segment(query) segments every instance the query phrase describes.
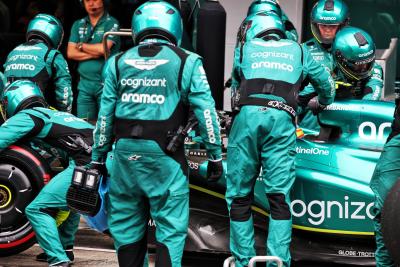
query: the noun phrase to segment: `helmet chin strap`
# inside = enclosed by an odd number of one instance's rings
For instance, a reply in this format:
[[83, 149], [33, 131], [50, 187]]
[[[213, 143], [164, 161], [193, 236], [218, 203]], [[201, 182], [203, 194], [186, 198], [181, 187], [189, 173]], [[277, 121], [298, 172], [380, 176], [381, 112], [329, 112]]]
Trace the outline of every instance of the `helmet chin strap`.
[[282, 31], [275, 29], [270, 29], [268, 30], [263, 32], [256, 35], [256, 38], [260, 38], [266, 40], [266, 41], [270, 40], [274, 40], [279, 41], [277, 40], [283, 39], [286, 37], [285, 33], [282, 32]]
[[176, 45], [176, 41], [173, 39], [170, 38], [174, 36], [170, 36], [170, 37], [165, 34], [161, 34], [163, 33], [152, 31], [154, 32], [148, 32], [148, 34], [144, 34], [143, 36], [139, 36], [137, 43], [143, 42], [150, 39], [154, 39], [159, 40], [159, 39], [164, 40], [174, 45]]
[[338, 66], [339, 64], [340, 69], [345, 75], [347, 77], [355, 81], [357, 81], [361, 80], [361, 79], [357, 77], [343, 67], [342, 64], [339, 63]]
[[[28, 39], [29, 41], [34, 39], [39, 40], [45, 43], [50, 47], [54, 47], [50, 39], [43, 35], [41, 34], [34, 33], [30, 34], [30, 35]], [[57, 47], [56, 49], [58, 49]]]
[[276, 34], [269, 34], [261, 38], [264, 40], [267, 41], [271, 40], [278, 41], [282, 38], [278, 35]]
[[332, 43], [327, 44], [325, 43], [321, 43], [322, 47], [327, 50], [330, 50], [332, 47]]

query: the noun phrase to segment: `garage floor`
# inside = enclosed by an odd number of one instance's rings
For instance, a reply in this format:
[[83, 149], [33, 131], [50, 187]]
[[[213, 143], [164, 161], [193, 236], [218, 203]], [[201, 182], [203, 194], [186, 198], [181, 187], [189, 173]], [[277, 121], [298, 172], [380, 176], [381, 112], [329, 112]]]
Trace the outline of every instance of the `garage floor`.
[[[107, 236], [88, 229], [84, 227], [81, 227], [77, 234], [74, 252], [75, 256], [74, 267], [99, 266], [117, 267], [118, 265], [117, 258], [113, 247], [113, 243], [111, 238]], [[21, 253], [13, 256], [0, 258], [0, 267], [42, 267], [49, 266], [45, 263], [35, 261], [35, 256], [43, 251], [39, 247], [36, 243], [36, 245]], [[184, 257], [182, 266], [185, 267], [222, 267], [224, 258], [220, 257], [213, 257], [197, 254], [185, 254]], [[291, 267], [322, 267], [321, 264], [315, 263], [303, 263], [293, 263]], [[150, 267], [154, 267], [154, 254], [150, 254]], [[329, 265], [323, 264], [323, 267], [338, 267], [344, 265]]]

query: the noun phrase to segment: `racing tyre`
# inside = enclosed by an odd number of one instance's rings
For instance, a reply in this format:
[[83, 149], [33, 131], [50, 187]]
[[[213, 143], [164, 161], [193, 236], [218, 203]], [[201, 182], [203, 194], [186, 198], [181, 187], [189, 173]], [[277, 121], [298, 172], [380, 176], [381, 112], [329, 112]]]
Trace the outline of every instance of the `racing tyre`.
[[36, 152], [27, 146], [13, 145], [0, 153], [0, 256], [9, 256], [18, 253], [31, 247], [35, 242], [35, 236], [32, 228], [25, 215], [25, 209], [30, 202], [34, 199], [44, 185], [50, 178], [50, 168], [43, 158]]
[[395, 264], [400, 264], [400, 230], [399, 226], [400, 220], [400, 209], [399, 205], [400, 197], [400, 179], [392, 188], [386, 198], [382, 212], [382, 219], [381, 217], [383, 239], [386, 246], [392, 259], [397, 263]]

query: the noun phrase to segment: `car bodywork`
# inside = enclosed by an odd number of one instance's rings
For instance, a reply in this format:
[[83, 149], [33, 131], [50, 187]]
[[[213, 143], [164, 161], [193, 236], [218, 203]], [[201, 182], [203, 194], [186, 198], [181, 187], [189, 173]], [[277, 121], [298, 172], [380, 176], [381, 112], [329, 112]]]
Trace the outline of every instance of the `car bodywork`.
[[[389, 133], [394, 110], [394, 102], [348, 100], [334, 103], [318, 115], [322, 130], [318, 133], [303, 128], [304, 136], [297, 139], [296, 150], [296, 179], [291, 195], [291, 204], [293, 219], [293, 231], [292, 254], [294, 260], [308, 260], [374, 266], [374, 254], [375, 248], [372, 210], [374, 197], [369, 185], [376, 163], [379, 158]], [[218, 185], [207, 185], [204, 178], [207, 164], [205, 150], [194, 148], [196, 144], [188, 142], [187, 155], [191, 169], [190, 181], [191, 187], [191, 226], [198, 235], [194, 240], [200, 240], [207, 245], [205, 249], [220, 252], [229, 252], [229, 241], [206, 241], [217, 239], [215, 236], [229, 237], [229, 220], [224, 199], [225, 179], [221, 180]], [[267, 218], [269, 208], [262, 181], [269, 178], [260, 176], [255, 184], [254, 193], [253, 214], [255, 223], [256, 245], [261, 254], [265, 253], [265, 238], [267, 234]]]
[[[394, 103], [346, 101], [335, 103], [319, 115], [320, 122], [323, 126], [320, 134], [303, 128], [305, 136], [297, 140], [296, 181], [291, 195], [293, 214], [293, 232], [292, 255], [295, 260], [310, 260], [363, 265], [374, 265], [373, 255], [374, 251], [373, 228], [371, 218], [373, 195], [369, 187], [369, 181], [388, 134], [394, 108]], [[7, 256], [22, 251], [33, 244], [34, 234], [23, 214], [23, 210], [50, 177], [49, 161], [28, 147], [13, 146], [0, 154], [0, 256]], [[206, 154], [200, 142], [187, 141], [186, 151], [190, 169], [190, 223], [185, 251], [229, 254], [229, 218], [224, 197], [225, 189], [225, 181], [224, 177], [218, 184], [207, 184], [205, 180]], [[261, 180], [257, 180], [255, 187], [255, 197], [253, 207], [253, 212], [257, 250], [260, 254], [264, 253], [268, 222], [268, 206]], [[298, 19], [297, 28], [301, 29], [303, 1], [297, 0], [284, 3], [290, 16]], [[236, 6], [232, 5], [235, 10], [235, 21], [230, 20], [228, 27], [232, 27], [236, 30], [242, 18]], [[233, 48], [236, 41], [236, 35], [231, 33], [232, 42], [227, 45]], [[213, 47], [213, 38], [204, 39], [208, 47]], [[23, 194], [18, 197], [18, 191], [26, 189]], [[297, 7], [290, 10], [289, 5]], [[385, 78], [388, 84], [392, 80]], [[152, 221], [149, 226], [155, 226]], [[227, 63], [228, 69], [232, 65]], [[14, 170], [14, 175], [9, 175]]]
[[[372, 218], [373, 194], [369, 187], [369, 181], [389, 133], [395, 105], [391, 102], [350, 100], [352, 101], [335, 102], [319, 115], [319, 121], [322, 127], [319, 133], [303, 129], [305, 135], [297, 139], [296, 180], [291, 194], [293, 217], [293, 231], [292, 254], [294, 260], [312, 260], [322, 262], [332, 262], [374, 266], [374, 246]], [[225, 189], [225, 176], [216, 184], [207, 184], [205, 177], [207, 162], [206, 151], [202, 148], [201, 139], [195, 137], [185, 139], [186, 155], [190, 169], [190, 218], [188, 234], [185, 251], [221, 254], [229, 254], [229, 218], [224, 197]], [[269, 178], [260, 176], [255, 184], [254, 193], [253, 213], [255, 229], [256, 247], [259, 254], [264, 254], [268, 225], [268, 202], [264, 192], [262, 180]], [[0, 236], [0, 255], [4, 256], [19, 252], [27, 248], [26, 237], [17, 232], [7, 236], [7, 231], [1, 231]], [[49, 163], [36, 152], [34, 163], [41, 169]], [[35, 176], [31, 170], [29, 176], [36, 182], [44, 177], [42, 172]], [[150, 243], [154, 242], [154, 223], [150, 222]], [[7, 216], [11, 206], [0, 208], [1, 216]], [[7, 157], [0, 160], [0, 168], [8, 168]], [[17, 216], [15, 224], [21, 225], [21, 221], [26, 221], [26, 217]], [[225, 114], [221, 116], [222, 125], [231, 118]], [[227, 137], [224, 126], [222, 133], [226, 149]], [[32, 235], [29, 231], [29, 245], [32, 244]], [[18, 168], [26, 172], [26, 165]], [[13, 165], [21, 166], [18, 162], [11, 161]], [[14, 245], [13, 249], [8, 248], [10, 243]], [[17, 208], [22, 211], [25, 206]], [[2, 179], [3, 184], [8, 180]], [[26, 227], [20, 230], [26, 231]]]

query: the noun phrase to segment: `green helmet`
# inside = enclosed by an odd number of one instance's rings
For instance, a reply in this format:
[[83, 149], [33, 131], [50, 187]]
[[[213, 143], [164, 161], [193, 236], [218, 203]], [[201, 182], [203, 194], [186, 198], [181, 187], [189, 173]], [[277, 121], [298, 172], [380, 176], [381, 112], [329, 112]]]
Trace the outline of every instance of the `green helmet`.
[[136, 44], [145, 39], [152, 38], [159, 38], [164, 39], [176, 45], [180, 45], [182, 40], [183, 26], [182, 20], [179, 11], [172, 5], [164, 1], [156, 0], [151, 0], [138, 7], [134, 13], [132, 20], [132, 33], [133, 39]]
[[349, 24], [350, 20], [349, 15], [349, 11], [347, 5], [341, 0], [319, 0], [312, 9], [311, 14], [311, 28], [313, 35], [319, 43], [326, 44], [331, 44], [333, 41], [333, 39], [327, 39], [322, 37], [319, 29], [318, 25], [339, 25], [339, 30], [343, 27]]
[[279, 17], [282, 17], [282, 11], [278, 3], [274, 0], [254, 0], [251, 4], [248, 9], [247, 16], [255, 14], [261, 12], [272, 12], [276, 13]]
[[348, 78], [352, 80], [361, 80], [370, 77], [375, 60], [375, 45], [371, 36], [365, 31], [355, 27], [347, 26], [338, 32], [332, 46], [332, 52], [335, 63], [344, 74]]
[[40, 37], [42, 39], [50, 46], [54, 48], [58, 49], [61, 44], [63, 37], [64, 33], [63, 28], [61, 23], [58, 19], [53, 16], [46, 14], [38, 14], [30, 21], [28, 26], [26, 35], [26, 39], [29, 40], [36, 37]]
[[274, 13], [268, 12], [260, 12], [255, 14], [248, 16], [242, 23], [239, 29], [237, 43], [242, 44], [247, 41], [251, 40], [255, 38], [264, 38], [272, 34], [278, 35], [281, 38], [286, 38], [285, 29], [284, 25], [280, 17]]
[[1, 99], [2, 109], [4, 113], [2, 117], [9, 118], [17, 113], [22, 110], [34, 107], [47, 107], [47, 104], [45, 100], [41, 90], [36, 84], [31, 81], [27, 80], [17, 80], [6, 87], [2, 95]]

